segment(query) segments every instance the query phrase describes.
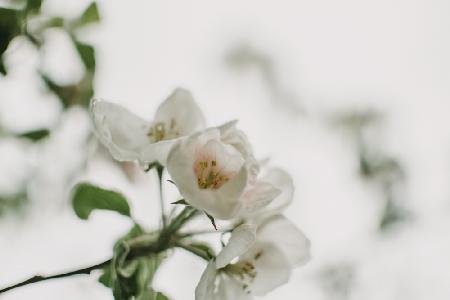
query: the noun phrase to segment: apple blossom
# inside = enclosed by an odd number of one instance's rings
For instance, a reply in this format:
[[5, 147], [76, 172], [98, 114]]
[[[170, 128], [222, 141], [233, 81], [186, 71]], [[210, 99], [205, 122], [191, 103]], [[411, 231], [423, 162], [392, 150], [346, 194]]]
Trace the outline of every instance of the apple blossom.
[[276, 187], [269, 183], [259, 180], [258, 176], [259, 170], [259, 165], [252, 153], [252, 149], [244, 133], [234, 127], [237, 122], [233, 121], [219, 127], [207, 129], [202, 132], [198, 132], [179, 142], [174, 146], [169, 154], [167, 166], [168, 170], [180, 192], [187, 202], [196, 208], [202, 210], [219, 219], [232, 219], [239, 215], [255, 209], [259, 209], [272, 201], [280, 192]]
[[164, 165], [166, 161], [168, 153], [175, 142], [181, 138], [204, 128], [205, 124], [204, 118], [202, 112], [193, 99], [190, 92], [181, 88], [177, 88], [158, 108], [153, 121], [149, 122], [134, 114], [123, 107], [116, 104], [100, 100], [93, 100], [91, 104], [91, 113], [94, 125], [95, 133], [103, 145], [108, 148], [111, 154], [116, 160], [123, 161], [138, 161], [143, 164], [151, 163], [156, 161]]
[[283, 216], [279, 215], [272, 217], [258, 227], [256, 234], [254, 226], [247, 224], [240, 225], [233, 231], [229, 241], [216, 258], [208, 263], [196, 289], [196, 300], [251, 300], [255, 296], [262, 296], [288, 281], [293, 268], [307, 262], [310, 257], [310, 242], [300, 230]]
[[292, 178], [286, 171], [280, 168], [266, 168], [260, 175], [260, 182], [266, 184], [273, 186], [279, 189], [280, 193], [271, 201], [265, 206], [248, 208], [242, 211], [240, 218], [255, 223], [259, 223], [268, 218], [274, 215], [282, 213], [286, 207], [290, 205], [293, 200], [294, 190], [294, 186]]

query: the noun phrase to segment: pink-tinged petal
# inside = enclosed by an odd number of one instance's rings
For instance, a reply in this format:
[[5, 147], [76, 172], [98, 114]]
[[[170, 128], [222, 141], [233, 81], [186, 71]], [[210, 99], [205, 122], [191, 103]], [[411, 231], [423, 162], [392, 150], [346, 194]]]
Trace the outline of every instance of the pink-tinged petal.
[[[220, 141], [219, 131], [213, 128], [191, 136], [175, 145], [169, 154], [167, 166], [169, 171], [181, 194], [190, 204], [200, 210], [204, 210], [209, 214], [219, 219], [229, 219], [235, 216], [241, 205], [240, 198], [246, 186], [247, 180], [247, 170], [243, 165], [229, 180], [222, 184], [216, 186], [205, 188], [200, 187], [196, 171], [196, 166], [199, 151], [208, 143], [213, 140]], [[225, 163], [228, 161], [226, 156], [220, 159]], [[218, 154], [227, 156], [221, 152]], [[226, 165], [223, 170], [226, 170]]]
[[243, 200], [243, 206], [240, 214], [242, 217], [251, 216], [257, 214], [266, 207], [279, 195], [280, 195], [281, 191], [268, 182], [258, 181], [254, 186], [246, 191], [242, 196]]
[[241, 255], [247, 251], [251, 246], [254, 242], [256, 237], [256, 226], [249, 224], [243, 224], [234, 229], [228, 242], [226, 246], [222, 250], [216, 258], [216, 267], [219, 269], [224, 267], [230, 263], [233, 259]]

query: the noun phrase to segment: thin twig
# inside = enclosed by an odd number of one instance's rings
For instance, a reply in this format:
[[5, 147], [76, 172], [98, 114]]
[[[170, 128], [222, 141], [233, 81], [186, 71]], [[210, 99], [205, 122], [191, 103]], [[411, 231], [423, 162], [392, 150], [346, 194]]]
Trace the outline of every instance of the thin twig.
[[88, 267], [85, 268], [72, 271], [49, 276], [41, 276], [37, 275], [30, 278], [21, 282], [8, 287], [4, 288], [0, 290], [0, 294], [16, 288], [30, 284], [48, 280], [61, 278], [82, 274], [89, 274], [94, 270], [100, 269], [110, 264], [111, 260], [112, 259], [110, 259], [101, 263]]

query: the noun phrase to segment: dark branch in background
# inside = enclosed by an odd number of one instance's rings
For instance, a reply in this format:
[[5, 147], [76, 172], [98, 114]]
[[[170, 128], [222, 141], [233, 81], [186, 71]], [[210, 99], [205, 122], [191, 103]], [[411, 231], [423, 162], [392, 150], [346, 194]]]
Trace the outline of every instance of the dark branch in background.
[[379, 225], [379, 230], [383, 232], [391, 228], [392, 226], [409, 218], [410, 214], [401, 202], [401, 189], [406, 179], [406, 175], [402, 164], [396, 159], [392, 157], [381, 147], [382, 143], [374, 133], [379, 133], [382, 114], [372, 110], [365, 111], [352, 111], [338, 115], [333, 119], [333, 124], [348, 130], [352, 139], [358, 156], [359, 166], [359, 175], [367, 182], [376, 185], [384, 197], [384, 209]]
[[259, 49], [252, 47], [244, 43], [239, 45], [227, 53], [225, 57], [225, 61], [229, 67], [239, 71], [254, 68], [259, 72], [265, 86], [267, 86], [269, 90], [271, 100], [278, 106], [278, 105], [290, 113], [294, 113], [295, 115], [304, 114], [305, 112], [299, 102], [298, 96], [294, 92], [287, 89], [282, 85], [276, 71], [275, 65], [272, 58]]
[[21, 282], [8, 287], [4, 288], [0, 290], [0, 294], [11, 290], [19, 287], [34, 283], [42, 282], [43, 281], [55, 279], [68, 277], [76, 275], [85, 274], [89, 274], [94, 270], [101, 269], [105, 267], [111, 263], [111, 259], [109, 259], [101, 263], [88, 267], [68, 272], [49, 276], [41, 276], [37, 275], [30, 278]]

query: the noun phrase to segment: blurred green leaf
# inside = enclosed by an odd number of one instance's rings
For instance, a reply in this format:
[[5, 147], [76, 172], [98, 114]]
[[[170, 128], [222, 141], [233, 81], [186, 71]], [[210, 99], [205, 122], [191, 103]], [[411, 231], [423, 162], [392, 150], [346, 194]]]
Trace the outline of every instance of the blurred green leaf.
[[45, 28], [58, 27], [63, 27], [64, 25], [64, 19], [61, 17], [53, 17], [51, 18], [45, 22]]
[[73, 41], [81, 59], [84, 65], [88, 71], [94, 71], [95, 69], [96, 64], [95, 59], [95, 51], [93, 47], [91, 45], [83, 43], [74, 39], [73, 40]]
[[7, 72], [7, 71], [4, 65], [3, 58], [3, 53], [5, 52], [13, 38], [21, 33], [21, 15], [19, 11], [13, 9], [1, 8], [0, 6], [0, 71], [4, 76]]
[[41, 73], [41, 77], [44, 82], [50, 91], [52, 92], [59, 98], [65, 109], [74, 105], [80, 105], [87, 108], [93, 95], [93, 90], [92, 73], [87, 73], [77, 84], [73, 85], [60, 85], [58, 84], [45, 74]]
[[49, 136], [50, 132], [48, 129], [39, 129], [20, 134], [19, 137], [26, 138], [34, 142], [36, 142], [48, 136]]
[[158, 292], [156, 296], [156, 300], [169, 300], [169, 298], [160, 292]]
[[130, 216], [130, 208], [126, 199], [124, 196], [117, 192], [104, 189], [98, 187], [88, 183], [81, 183], [76, 186], [72, 201], [74, 210], [78, 217], [82, 219], [87, 219], [92, 211], [96, 209], [116, 211], [120, 214], [127, 216]]
[[27, 13], [39, 13], [41, 8], [42, 2], [42, 0], [27, 0], [26, 8], [25, 9]]
[[96, 23], [100, 21], [100, 16], [98, 10], [97, 4], [94, 2], [89, 5], [76, 22], [75, 27], [78, 27], [88, 25], [92, 23]]
[[28, 201], [28, 197], [27, 192], [24, 190], [12, 195], [0, 195], [0, 215], [1, 215], [10, 211], [16, 211], [20, 210], [23, 206]]

